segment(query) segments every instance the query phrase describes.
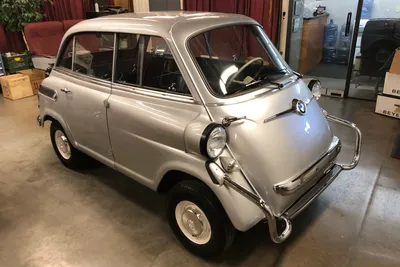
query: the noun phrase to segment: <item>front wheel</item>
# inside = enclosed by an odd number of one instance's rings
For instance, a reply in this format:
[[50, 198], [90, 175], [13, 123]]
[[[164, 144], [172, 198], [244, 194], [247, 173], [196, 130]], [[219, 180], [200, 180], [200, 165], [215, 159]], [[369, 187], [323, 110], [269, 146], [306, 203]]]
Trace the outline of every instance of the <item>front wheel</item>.
[[63, 128], [57, 121], [52, 121], [50, 129], [50, 136], [53, 147], [58, 158], [59, 158], [63, 165], [71, 169], [79, 169], [87, 166], [90, 161], [89, 157], [76, 149], [70, 142], [67, 137]]
[[170, 226], [177, 239], [191, 252], [205, 258], [213, 258], [220, 255], [228, 249], [234, 240], [236, 230], [231, 223], [222, 206], [217, 198], [207, 186], [199, 181], [191, 181], [180, 182], [171, 189], [168, 194], [167, 215]]

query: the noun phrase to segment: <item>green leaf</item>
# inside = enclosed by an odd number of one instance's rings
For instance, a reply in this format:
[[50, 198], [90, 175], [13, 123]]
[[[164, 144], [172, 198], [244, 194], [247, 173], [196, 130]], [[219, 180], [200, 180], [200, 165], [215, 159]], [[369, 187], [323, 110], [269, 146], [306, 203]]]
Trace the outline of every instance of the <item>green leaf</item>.
[[15, 31], [20, 31], [23, 29], [24, 25], [33, 22], [39, 21], [44, 17], [40, 12], [40, 7], [44, 5], [47, 1], [53, 4], [53, 2], [49, 0], [0, 0], [0, 22], [7, 30], [17, 32]]

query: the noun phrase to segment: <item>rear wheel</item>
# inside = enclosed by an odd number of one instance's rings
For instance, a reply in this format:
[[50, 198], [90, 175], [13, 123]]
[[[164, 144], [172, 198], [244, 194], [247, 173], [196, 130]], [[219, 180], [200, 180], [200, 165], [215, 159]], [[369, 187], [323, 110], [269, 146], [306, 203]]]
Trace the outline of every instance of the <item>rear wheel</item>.
[[235, 236], [236, 230], [231, 223], [218, 199], [206, 185], [198, 181], [183, 181], [174, 186], [168, 193], [167, 215], [170, 226], [177, 239], [191, 252], [205, 258], [213, 258], [220, 255], [229, 248], [233, 241]]
[[79, 169], [88, 166], [88, 163], [92, 161], [89, 157], [76, 149], [70, 142], [62, 127], [57, 121], [53, 121], [50, 128], [50, 136], [53, 147], [58, 158], [59, 158], [63, 165], [71, 169]]

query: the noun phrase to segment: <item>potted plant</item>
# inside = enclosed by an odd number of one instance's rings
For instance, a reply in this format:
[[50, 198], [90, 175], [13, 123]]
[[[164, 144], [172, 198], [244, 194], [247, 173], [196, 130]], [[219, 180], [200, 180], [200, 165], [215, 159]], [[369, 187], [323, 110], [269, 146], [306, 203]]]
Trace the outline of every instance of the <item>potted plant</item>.
[[44, 15], [41, 11], [41, 7], [47, 2], [52, 3], [52, 0], [1, 0], [0, 5], [0, 23], [9, 31], [14, 32], [18, 32], [22, 31], [25, 25], [29, 23], [36, 22], [42, 20]]
[[[7, 30], [11, 32], [21, 32], [26, 47], [29, 51], [25, 38], [23, 30], [26, 24], [34, 22], [41, 21], [44, 15], [41, 11], [43, 6], [46, 2], [53, 4], [52, 0], [0, 0], [0, 22], [4, 27]], [[17, 70], [33, 66], [31, 57], [28, 51], [24, 53], [20, 54], [11, 53], [2, 56], [5, 67], [8, 73], [15, 73]]]

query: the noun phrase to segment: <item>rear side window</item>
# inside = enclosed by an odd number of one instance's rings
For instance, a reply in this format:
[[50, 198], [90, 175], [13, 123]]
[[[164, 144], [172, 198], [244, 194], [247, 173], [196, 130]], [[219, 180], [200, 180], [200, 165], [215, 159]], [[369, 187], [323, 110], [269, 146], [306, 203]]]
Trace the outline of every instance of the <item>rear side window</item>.
[[114, 38], [114, 33], [83, 33], [75, 35], [75, 53], [73, 62], [73, 71], [90, 76], [111, 81], [112, 75], [113, 56]]
[[138, 55], [139, 47], [139, 36], [132, 34], [117, 34], [118, 38], [118, 47], [116, 63], [115, 79], [117, 83], [122, 83], [133, 84], [137, 85], [139, 81], [139, 67], [138, 69], [139, 59]]
[[57, 66], [62, 67], [69, 69], [72, 69], [73, 43], [74, 38], [70, 38], [65, 44], [64, 50], [58, 61]]
[[116, 62], [116, 76], [115, 80], [117, 83], [130, 84], [151, 90], [186, 95], [191, 95], [189, 90], [166, 42], [163, 38], [155, 36], [141, 35], [128, 35], [118, 34], [118, 50]]

